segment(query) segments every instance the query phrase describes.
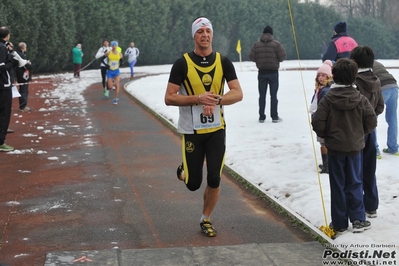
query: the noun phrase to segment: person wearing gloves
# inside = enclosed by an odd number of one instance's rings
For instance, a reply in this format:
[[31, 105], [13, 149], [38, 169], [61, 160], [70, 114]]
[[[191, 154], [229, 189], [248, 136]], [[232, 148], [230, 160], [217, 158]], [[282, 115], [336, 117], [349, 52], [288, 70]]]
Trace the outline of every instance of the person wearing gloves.
[[132, 42], [131, 41], [130, 46], [125, 52], [125, 56], [128, 56], [128, 60], [130, 71], [130, 79], [133, 79], [134, 75], [134, 67], [137, 62], [137, 59], [139, 55], [139, 49], [135, 47], [134, 42]]
[[16, 52], [12, 51], [12, 46], [9, 42], [10, 36], [10, 30], [6, 27], [0, 27], [0, 151], [4, 151], [6, 152], [14, 150], [14, 147], [6, 144], [5, 142], [11, 117], [12, 103], [12, 96], [13, 76], [12, 69], [16, 67], [23, 66], [27, 63], [27, 60], [23, 60]]
[[334, 34], [331, 41], [322, 57], [322, 61], [330, 60], [334, 63], [340, 58], [349, 58], [351, 52], [354, 48], [358, 46], [357, 42], [353, 38], [349, 36], [347, 32], [347, 26], [346, 22], [338, 22], [334, 27]]
[[[320, 102], [329, 91], [331, 86], [333, 82], [332, 73], [332, 63], [330, 60], [326, 60], [321, 67], [317, 70], [317, 74], [315, 80], [315, 90], [309, 111], [312, 115], [317, 111], [317, 107]], [[324, 143], [324, 139], [317, 136], [317, 140], [320, 144], [320, 147], [322, 159], [323, 164], [319, 165], [321, 169], [320, 173], [329, 173], [328, 165], [328, 151]]]

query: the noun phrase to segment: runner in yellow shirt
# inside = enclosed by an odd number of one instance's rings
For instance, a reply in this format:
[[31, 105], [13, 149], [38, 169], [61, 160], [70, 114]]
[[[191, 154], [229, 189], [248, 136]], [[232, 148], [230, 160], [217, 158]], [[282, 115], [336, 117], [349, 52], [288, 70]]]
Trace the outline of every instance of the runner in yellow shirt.
[[114, 97], [113, 104], [117, 105], [118, 103], [119, 86], [120, 78], [120, 61], [123, 57], [122, 53], [118, 51], [118, 42], [116, 41], [112, 41], [111, 44], [111, 50], [107, 56], [108, 60], [107, 67], [108, 67], [107, 76], [107, 89], [104, 93], [104, 96], [108, 97], [109, 95], [109, 91], [112, 87], [114, 84], [115, 88], [115, 92]]

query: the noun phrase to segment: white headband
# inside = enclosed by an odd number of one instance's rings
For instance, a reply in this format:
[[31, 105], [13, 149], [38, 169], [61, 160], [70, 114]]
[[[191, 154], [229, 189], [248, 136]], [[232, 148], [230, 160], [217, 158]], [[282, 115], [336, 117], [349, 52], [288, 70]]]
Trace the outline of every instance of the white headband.
[[208, 28], [212, 30], [213, 31], [212, 25], [210, 21], [206, 18], [204, 17], [200, 17], [193, 22], [192, 27], [192, 36], [194, 39], [194, 36], [198, 29], [203, 28]]

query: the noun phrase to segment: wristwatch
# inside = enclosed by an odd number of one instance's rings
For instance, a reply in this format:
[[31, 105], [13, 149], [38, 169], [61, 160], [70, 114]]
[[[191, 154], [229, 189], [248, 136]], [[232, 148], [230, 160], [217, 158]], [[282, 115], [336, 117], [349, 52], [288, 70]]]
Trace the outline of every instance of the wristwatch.
[[217, 105], [220, 105], [221, 104], [222, 96], [219, 96], [218, 100]]

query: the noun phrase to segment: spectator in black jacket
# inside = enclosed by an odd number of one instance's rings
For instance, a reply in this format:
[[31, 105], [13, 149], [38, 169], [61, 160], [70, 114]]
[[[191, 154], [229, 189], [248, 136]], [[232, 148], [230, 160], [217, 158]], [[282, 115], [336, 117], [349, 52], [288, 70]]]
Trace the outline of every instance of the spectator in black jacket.
[[[16, 67], [16, 78], [19, 85], [19, 92], [21, 95], [19, 98], [19, 111], [24, 112], [28, 111], [27, 112], [31, 111], [31, 108], [27, 106], [28, 100], [29, 91], [28, 90], [29, 86], [29, 82], [31, 79], [31, 74], [32, 66], [30, 62], [28, 60], [28, 63], [24, 66], [20, 67]], [[18, 50], [16, 51], [22, 59], [23, 59], [27, 60], [26, 51], [27, 51], [27, 47], [26, 43], [22, 42], [20, 42], [18, 46]]]
[[[359, 68], [355, 83], [359, 92], [365, 96], [373, 107], [376, 117], [384, 111], [384, 100], [382, 95], [380, 79], [373, 73], [372, 69], [375, 57], [373, 50], [367, 46], [358, 46], [352, 50], [349, 57], [356, 62]], [[366, 213], [369, 218], [373, 218], [377, 217], [377, 211], [379, 204], [378, 187], [377, 189], [376, 172], [377, 162], [376, 160], [377, 152], [375, 144], [376, 140], [376, 136], [375, 131], [365, 134], [365, 146], [362, 152], [362, 161], [363, 159], [362, 167], [364, 198], [364, 204], [366, 211]]]
[[12, 49], [12, 45], [9, 44], [10, 34], [10, 30], [6, 27], [0, 27], [0, 151], [6, 151], [6, 152], [14, 150], [13, 147], [6, 144], [5, 141], [11, 116], [12, 104], [12, 90], [11, 90], [13, 83], [11, 70], [19, 64], [18, 60], [13, 56]]
[[336, 61], [341, 58], [349, 58], [351, 52], [354, 48], [358, 46], [357, 42], [353, 38], [348, 35], [347, 30], [347, 26], [346, 22], [338, 22], [334, 27], [334, 34], [331, 41], [328, 45], [326, 50], [322, 57], [322, 61], [330, 60], [334, 63]]
[[266, 120], [265, 110], [267, 89], [268, 85], [270, 86], [270, 102], [271, 106], [270, 113], [273, 123], [281, 122], [282, 120], [278, 115], [278, 104], [277, 93], [279, 86], [279, 73], [278, 73], [280, 62], [283, 62], [286, 58], [286, 51], [281, 43], [274, 39], [273, 34], [273, 30], [270, 26], [266, 26], [264, 29], [259, 41], [258, 41], [252, 46], [249, 58], [256, 63], [257, 68], [259, 69], [258, 74], [259, 106], [259, 122], [262, 123]]

